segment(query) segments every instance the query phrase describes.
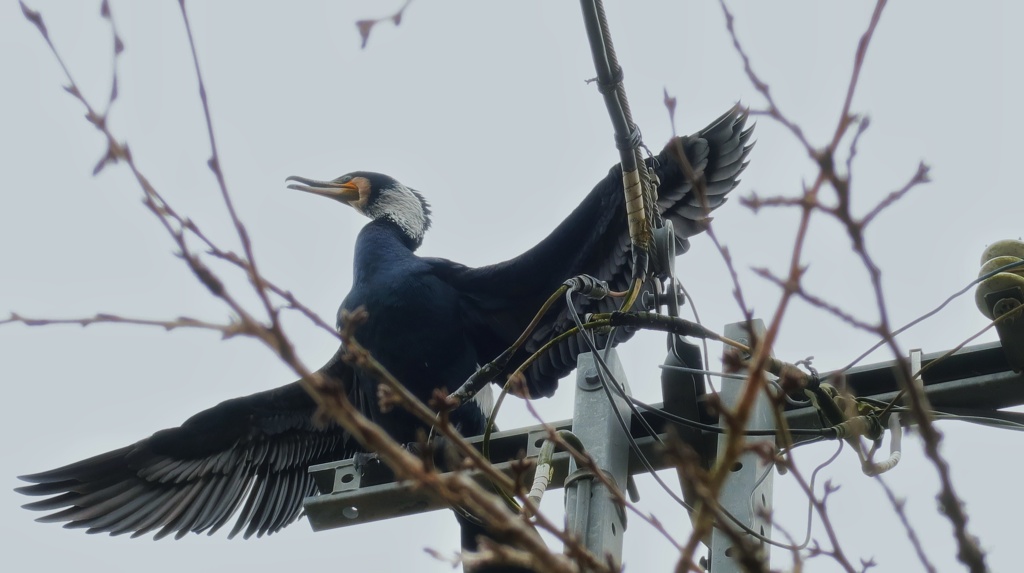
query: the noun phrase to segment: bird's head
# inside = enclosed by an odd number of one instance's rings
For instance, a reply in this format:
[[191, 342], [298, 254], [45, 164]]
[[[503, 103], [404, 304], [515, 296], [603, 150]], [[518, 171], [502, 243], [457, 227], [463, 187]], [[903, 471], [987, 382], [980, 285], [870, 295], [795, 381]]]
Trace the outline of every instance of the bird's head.
[[291, 175], [285, 181], [295, 181], [288, 188], [307, 192], [335, 199], [353, 208], [373, 220], [382, 219], [390, 221], [400, 228], [417, 247], [422, 243], [423, 237], [431, 222], [429, 205], [420, 193], [402, 184], [390, 176], [373, 172], [355, 171], [329, 181], [319, 181]]

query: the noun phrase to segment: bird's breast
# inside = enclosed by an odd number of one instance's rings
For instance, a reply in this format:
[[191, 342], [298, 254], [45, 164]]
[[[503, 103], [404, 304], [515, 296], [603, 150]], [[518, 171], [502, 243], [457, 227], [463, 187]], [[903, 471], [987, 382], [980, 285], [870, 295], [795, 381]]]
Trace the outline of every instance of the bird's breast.
[[436, 388], [454, 388], [473, 372], [477, 359], [460, 314], [458, 293], [430, 273], [381, 273], [369, 280], [358, 281], [342, 305], [338, 320], [341, 327], [341, 311], [352, 311], [362, 306], [367, 312], [367, 321], [355, 331], [355, 338], [383, 365], [404, 384], [425, 397]]

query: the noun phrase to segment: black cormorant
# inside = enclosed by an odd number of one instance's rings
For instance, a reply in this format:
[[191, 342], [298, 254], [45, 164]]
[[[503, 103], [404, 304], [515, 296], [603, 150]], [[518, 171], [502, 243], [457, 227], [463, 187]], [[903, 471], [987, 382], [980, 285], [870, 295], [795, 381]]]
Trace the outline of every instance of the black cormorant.
[[[620, 167], [615, 167], [556, 229], [532, 249], [508, 261], [475, 269], [443, 259], [418, 257], [415, 253], [430, 225], [430, 210], [421, 194], [386, 175], [357, 171], [326, 183], [292, 176], [292, 188], [335, 198], [373, 219], [360, 231], [355, 248], [353, 287], [340, 308], [365, 307], [369, 317], [355, 335], [373, 356], [423, 401], [437, 388], [455, 389], [480, 366], [500, 354], [517, 338], [548, 296], [568, 278], [585, 273], [607, 281], [614, 290], [626, 290], [630, 275], [630, 260]], [[60, 510], [39, 519], [100, 532], [138, 536], [154, 532], [156, 537], [218, 531], [241, 508], [230, 535], [258, 536], [276, 532], [299, 517], [303, 498], [315, 493], [308, 466], [347, 457], [359, 449], [337, 426], [320, 427], [313, 422], [314, 402], [296, 382], [283, 387], [223, 402], [188, 419], [180, 427], [162, 430], [131, 445], [53, 470], [21, 477], [32, 484], [18, 489], [24, 494], [49, 497], [25, 507], [45, 511]], [[651, 165], [660, 182], [658, 203], [664, 218], [672, 220], [679, 244], [685, 249], [688, 237], [703, 231], [707, 212], [676, 157], [677, 142], [706, 184], [706, 207], [721, 206], [746, 164], [751, 129], [743, 130], [747, 114], [737, 106], [695, 135], [672, 140]], [[375, 382], [341, 361], [341, 350], [320, 371], [346, 384], [353, 401], [399, 443], [414, 442], [422, 425], [405, 411], [380, 412]], [[582, 343], [571, 337], [525, 370], [527, 389], [532, 396], [551, 396], [559, 379], [573, 370]], [[510, 365], [514, 367], [553, 336], [573, 326], [566, 309], [551, 309]], [[452, 413], [452, 420], [468, 437], [482, 432], [488, 407], [479, 398]], [[588, 313], [613, 310], [614, 300], [580, 302]]]

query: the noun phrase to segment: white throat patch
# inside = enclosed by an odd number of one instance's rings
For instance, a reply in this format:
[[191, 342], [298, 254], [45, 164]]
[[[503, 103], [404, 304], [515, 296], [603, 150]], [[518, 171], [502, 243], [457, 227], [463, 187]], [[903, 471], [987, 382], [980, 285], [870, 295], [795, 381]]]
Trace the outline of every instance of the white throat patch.
[[429, 225], [425, 203], [419, 194], [401, 184], [396, 185], [380, 191], [373, 204], [367, 206], [366, 215], [374, 219], [382, 218], [393, 222], [417, 244], [421, 243], [424, 235]]

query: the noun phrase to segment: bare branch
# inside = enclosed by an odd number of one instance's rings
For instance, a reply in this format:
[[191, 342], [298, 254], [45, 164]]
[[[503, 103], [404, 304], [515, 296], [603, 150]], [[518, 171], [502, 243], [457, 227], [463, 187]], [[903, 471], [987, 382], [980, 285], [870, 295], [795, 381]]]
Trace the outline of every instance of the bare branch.
[[885, 481], [881, 476], [876, 476], [877, 481], [883, 490], [903, 526], [908, 538], [916, 553], [919, 561], [928, 573], [936, 573], [937, 570], [928, 557], [926, 552], [923, 547], [920, 540], [910, 522], [905, 510], [906, 506], [905, 500], [897, 499], [895, 494]]
[[[805, 291], [802, 285], [798, 283], [791, 288], [794, 288], [794, 294], [814, 306], [822, 309], [854, 327], [860, 329], [873, 333], [878, 334], [879, 330], [877, 326], [865, 322], [857, 318], [850, 313], [843, 310], [839, 307]], [[751, 269], [755, 274], [776, 285], [784, 289], [790, 288], [785, 281], [771, 273], [768, 269], [762, 268]]]
[[121, 324], [159, 327], [167, 331], [182, 329], [192, 329], [209, 330], [218, 332], [226, 339], [248, 332], [245, 326], [235, 321], [231, 321], [225, 324], [208, 322], [193, 318], [184, 316], [169, 320], [144, 319], [101, 313], [89, 317], [48, 319], [25, 317], [13, 312], [5, 319], [0, 319], [0, 326], [11, 324], [20, 324], [31, 327], [62, 325], [76, 325], [85, 327], [97, 324]]
[[918, 185], [926, 183], [930, 181], [929, 174], [929, 168], [925, 163], [921, 162], [918, 166], [917, 170], [913, 177], [901, 188], [891, 193], [866, 215], [860, 221], [860, 226], [865, 227], [877, 216], [887, 208], [901, 199], [910, 191]]
[[397, 11], [387, 16], [374, 19], [366, 19], [357, 21], [356, 26], [359, 32], [361, 39], [361, 49], [366, 49], [372, 29], [378, 24], [387, 21], [392, 22], [396, 27], [399, 26], [406, 10], [412, 2], [412, 0], [405, 0], [403, 4]]
[[271, 303], [267, 294], [267, 290], [257, 266], [247, 229], [239, 218], [225, 180], [217, 147], [206, 89], [201, 71], [193, 33], [185, 6], [185, 0], [178, 0], [188, 38], [198, 85], [211, 151], [211, 155], [208, 164], [215, 177], [223, 199], [229, 213], [232, 223], [241, 242], [247, 263], [247, 269], [250, 280], [270, 320], [270, 333], [278, 339], [279, 346], [287, 347], [288, 343], [281, 330], [278, 318], [278, 311]]
[[750, 113], [766, 115], [774, 119], [784, 126], [801, 142], [808, 153], [813, 158], [816, 152], [799, 126], [787, 118], [782, 112], [771, 95], [770, 86], [760, 78], [758, 74], [753, 70], [750, 58], [740, 42], [734, 26], [734, 17], [724, 0], [718, 0], [726, 19], [726, 26], [732, 40], [735, 49], [743, 61], [744, 70], [755, 89], [764, 97], [768, 105], [766, 110], [754, 111]]

